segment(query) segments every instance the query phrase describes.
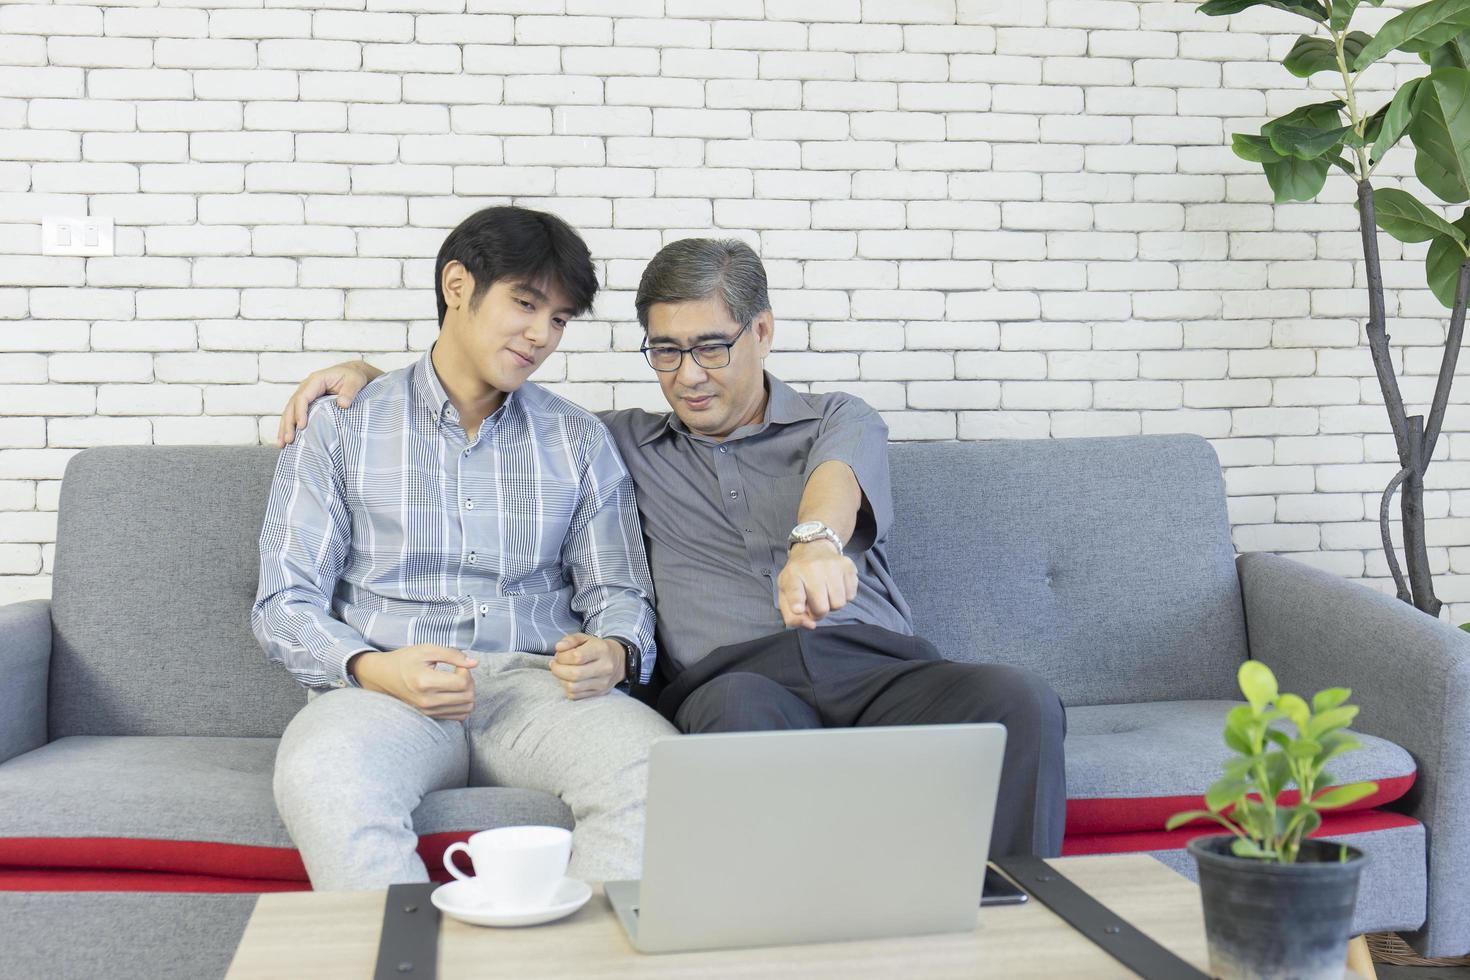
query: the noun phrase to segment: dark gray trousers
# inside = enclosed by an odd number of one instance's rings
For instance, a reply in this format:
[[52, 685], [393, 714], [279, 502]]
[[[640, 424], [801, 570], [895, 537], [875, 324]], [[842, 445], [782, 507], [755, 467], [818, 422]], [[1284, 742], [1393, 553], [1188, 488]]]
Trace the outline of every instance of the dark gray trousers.
[[718, 649], [673, 677], [658, 699], [658, 710], [688, 733], [998, 721], [1007, 728], [1007, 739], [990, 850], [992, 856], [1031, 854], [1046, 857], [1060, 855], [1065, 815], [1064, 755], [1065, 712], [1058, 696], [1043, 679], [1024, 669], [998, 664], [968, 664], [946, 661], [929, 642], [873, 626], [855, 625], [803, 630], [791, 630]]

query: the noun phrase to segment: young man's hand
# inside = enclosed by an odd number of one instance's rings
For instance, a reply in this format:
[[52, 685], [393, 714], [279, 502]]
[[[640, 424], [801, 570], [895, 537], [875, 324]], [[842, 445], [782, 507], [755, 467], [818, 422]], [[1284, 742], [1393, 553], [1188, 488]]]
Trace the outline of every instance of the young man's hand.
[[600, 638], [578, 632], [568, 635], [557, 643], [550, 669], [552, 673], [562, 684], [569, 699], [576, 700], [603, 695], [626, 678], [626, 650], [618, 640]]
[[819, 621], [832, 611], [840, 609], [856, 597], [858, 578], [855, 564], [830, 541], [820, 539], [791, 546], [787, 563], [778, 576], [778, 607], [787, 628], [814, 629]]
[[356, 396], [368, 383], [384, 372], [359, 359], [312, 372], [298, 387], [289, 400], [282, 414], [278, 429], [277, 445], [281, 448], [292, 442], [297, 430], [306, 427], [310, 403], [323, 395], [336, 393], [338, 404], [344, 408], [349, 407]]
[[[478, 661], [458, 650], [433, 644], [420, 644], [388, 652], [367, 652], [353, 656], [348, 669], [363, 688], [394, 696], [429, 717], [441, 720], [462, 721], [468, 717], [475, 703], [474, 681], [470, 669], [478, 665]], [[441, 671], [435, 668], [440, 663], [452, 665], [453, 671]]]

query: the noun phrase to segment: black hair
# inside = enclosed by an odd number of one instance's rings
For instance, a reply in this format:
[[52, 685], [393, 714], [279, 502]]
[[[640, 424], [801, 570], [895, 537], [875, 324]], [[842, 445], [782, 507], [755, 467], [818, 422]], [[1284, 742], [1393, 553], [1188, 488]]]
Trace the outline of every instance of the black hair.
[[464, 220], [448, 235], [439, 251], [435, 265], [435, 291], [439, 322], [442, 327], [448, 307], [442, 292], [443, 270], [451, 260], [461, 262], [476, 282], [469, 304], [473, 309], [495, 282], [505, 280], [528, 283], [555, 282], [571, 300], [573, 317], [589, 312], [599, 286], [586, 242], [563, 220], [552, 214], [519, 207], [499, 206], [480, 210]]

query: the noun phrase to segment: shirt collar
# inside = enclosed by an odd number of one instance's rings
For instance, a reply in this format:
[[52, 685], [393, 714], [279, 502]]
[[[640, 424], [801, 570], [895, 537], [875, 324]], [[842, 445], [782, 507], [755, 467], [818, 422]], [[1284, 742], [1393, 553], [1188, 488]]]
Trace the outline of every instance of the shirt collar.
[[[430, 412], [436, 422], [445, 419], [457, 424], [459, 420], [458, 413], [442, 384], [432, 362], [432, 345], [415, 364], [412, 370], [412, 383], [414, 391], [421, 404]], [[513, 391], [506, 394], [500, 405], [485, 421], [489, 424], [500, 415], [501, 410], [510, 405], [517, 394]]]
[[431, 360], [432, 346], [414, 365], [412, 372], [412, 382], [413, 388], [420, 402], [436, 419], [454, 410], [449, 398], [438, 377]]
[[[803, 395], [769, 372], [764, 372], [764, 380], [768, 396], [765, 417], [762, 421], [736, 429], [726, 440], [738, 439], [757, 434], [771, 425], [783, 425], [801, 421], [822, 419], [821, 413], [812, 408]], [[645, 437], [638, 441], [639, 446], [647, 445], [671, 432], [702, 440], [708, 438], [690, 432], [674, 412], [667, 412]]]

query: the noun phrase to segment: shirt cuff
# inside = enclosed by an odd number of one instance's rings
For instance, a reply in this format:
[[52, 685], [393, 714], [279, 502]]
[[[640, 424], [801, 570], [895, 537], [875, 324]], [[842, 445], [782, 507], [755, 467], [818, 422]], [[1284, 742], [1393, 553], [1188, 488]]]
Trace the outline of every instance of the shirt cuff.
[[334, 688], [357, 687], [361, 686], [351, 675], [348, 670], [348, 664], [352, 657], [359, 653], [376, 652], [375, 648], [349, 642], [344, 642], [334, 645], [317, 656], [325, 671], [333, 680], [330, 686]]

